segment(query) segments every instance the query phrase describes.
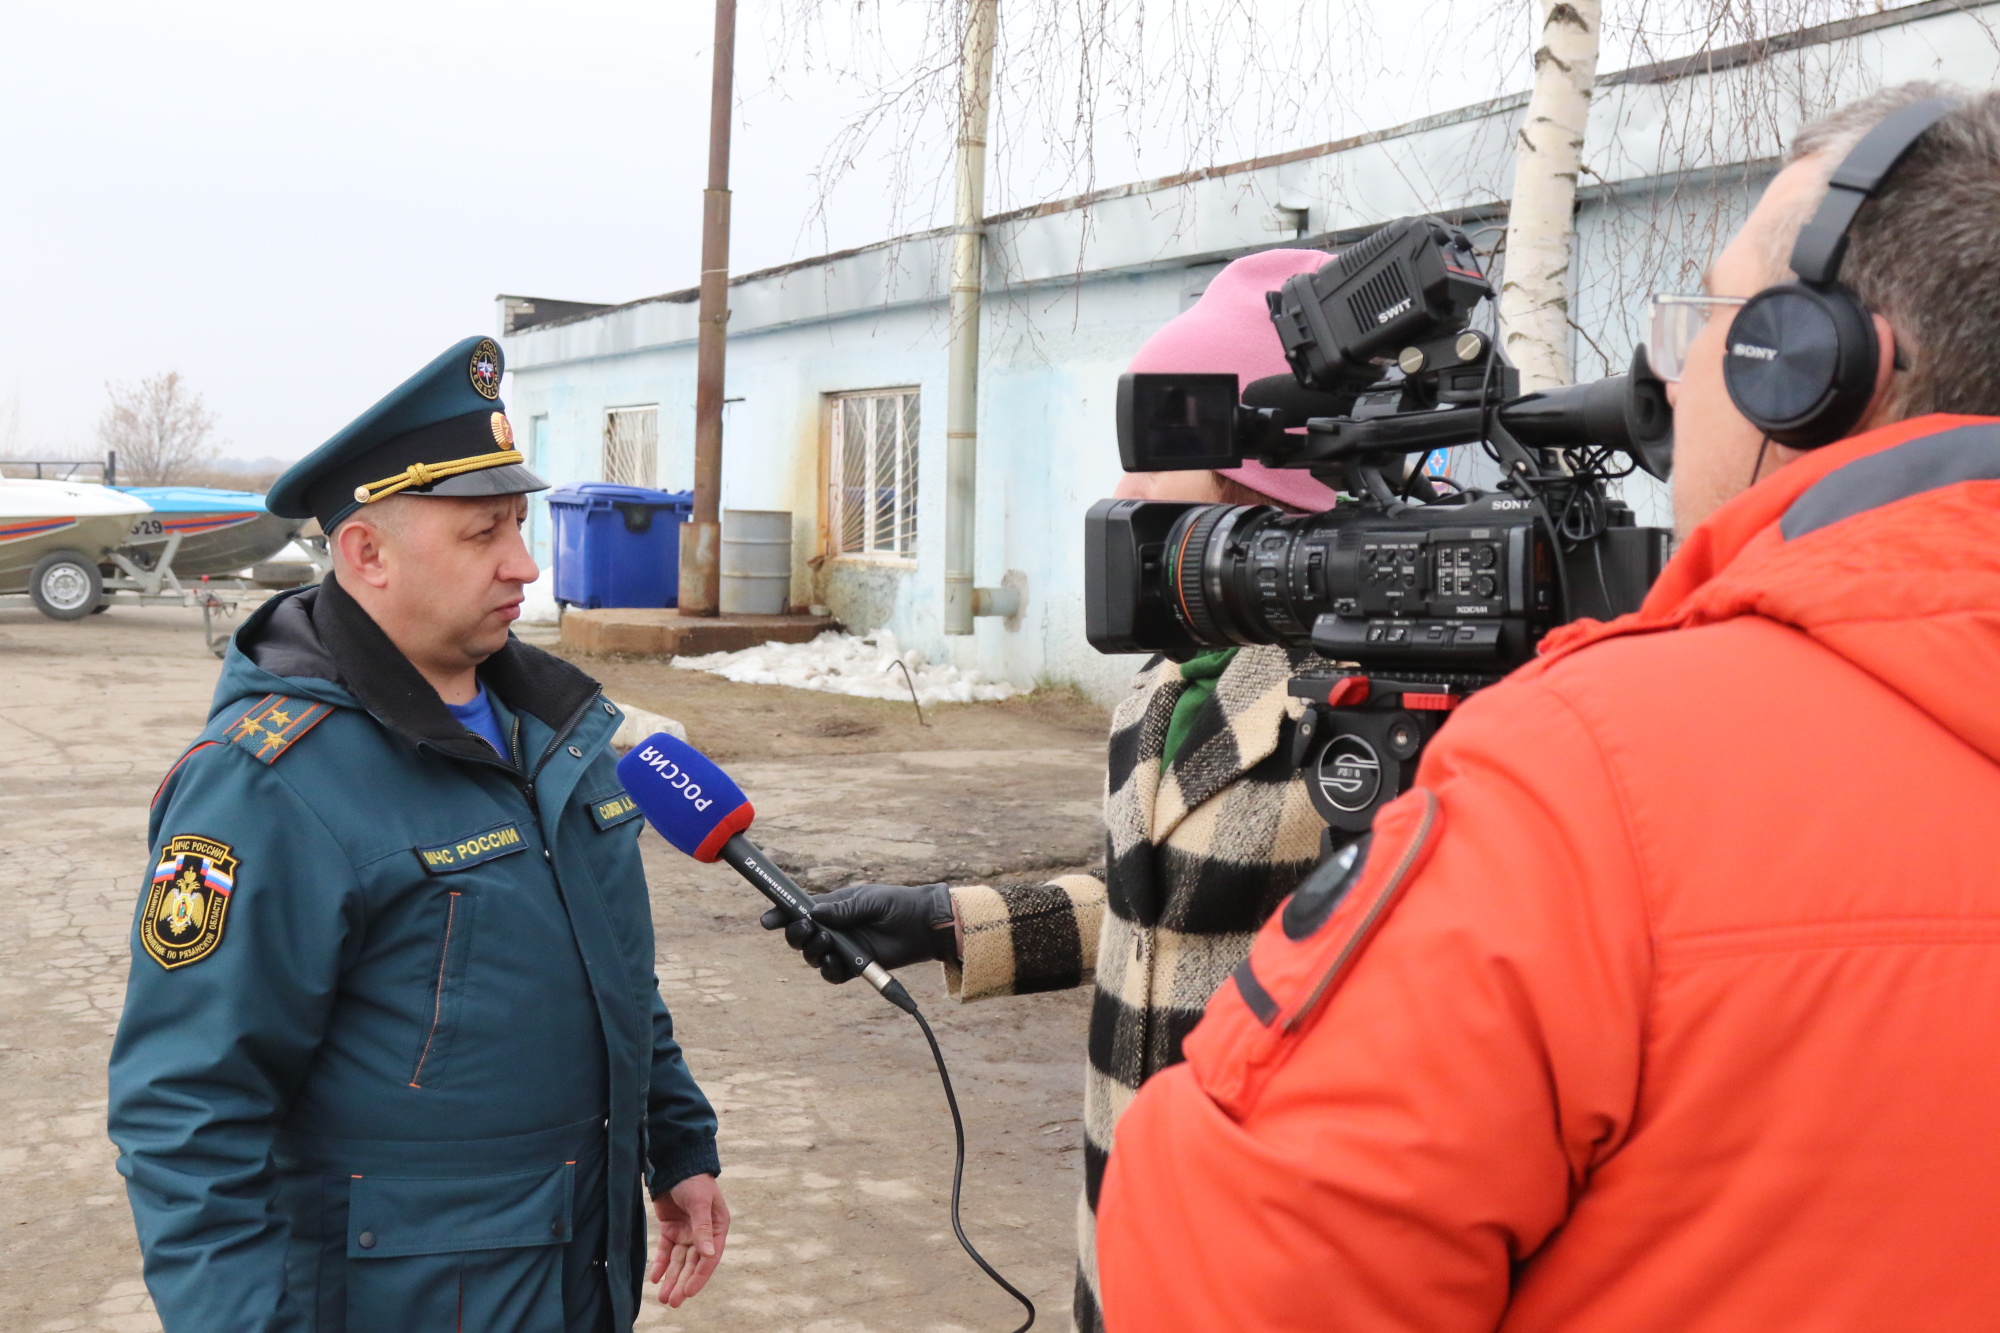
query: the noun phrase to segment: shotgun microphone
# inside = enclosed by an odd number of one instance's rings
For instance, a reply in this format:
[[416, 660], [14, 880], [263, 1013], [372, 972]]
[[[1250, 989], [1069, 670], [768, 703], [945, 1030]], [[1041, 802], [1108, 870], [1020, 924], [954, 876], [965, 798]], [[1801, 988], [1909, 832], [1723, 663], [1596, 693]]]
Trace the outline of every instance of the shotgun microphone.
[[[811, 898], [746, 835], [755, 811], [743, 792], [718, 766], [685, 742], [663, 731], [634, 746], [616, 766], [621, 782], [650, 824], [673, 846], [702, 863], [724, 860], [794, 921], [812, 918]], [[915, 1015], [916, 1005], [903, 985], [842, 933], [820, 926], [853, 969], [896, 1007]]]
[[[745, 836], [755, 812], [740, 788], [711, 761], [683, 741], [660, 732], [631, 749], [616, 765], [621, 782], [648, 822], [675, 848], [706, 864], [723, 859], [793, 920], [812, 919], [811, 898]], [[856, 971], [890, 1002], [916, 1019], [933, 1055], [954, 1126], [955, 1152], [950, 1218], [956, 1241], [983, 1272], [1026, 1310], [1027, 1320], [1013, 1333], [1027, 1333], [1037, 1319], [1034, 1305], [978, 1252], [964, 1232], [959, 1211], [966, 1150], [963, 1123], [942, 1051], [931, 1028], [905, 987], [844, 935], [820, 925]]]

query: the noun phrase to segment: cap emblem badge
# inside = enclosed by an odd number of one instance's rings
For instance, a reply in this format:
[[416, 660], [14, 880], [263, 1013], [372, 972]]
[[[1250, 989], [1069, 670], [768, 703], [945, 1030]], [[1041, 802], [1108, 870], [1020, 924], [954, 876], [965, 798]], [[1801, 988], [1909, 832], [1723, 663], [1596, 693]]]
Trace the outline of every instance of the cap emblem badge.
[[480, 340], [472, 352], [468, 369], [471, 384], [475, 391], [489, 401], [498, 400], [501, 375], [501, 361], [500, 352], [494, 341], [489, 338]]
[[514, 445], [514, 437], [509, 420], [503, 412], [493, 412], [491, 416], [491, 429], [495, 442], [503, 449], [511, 449]]

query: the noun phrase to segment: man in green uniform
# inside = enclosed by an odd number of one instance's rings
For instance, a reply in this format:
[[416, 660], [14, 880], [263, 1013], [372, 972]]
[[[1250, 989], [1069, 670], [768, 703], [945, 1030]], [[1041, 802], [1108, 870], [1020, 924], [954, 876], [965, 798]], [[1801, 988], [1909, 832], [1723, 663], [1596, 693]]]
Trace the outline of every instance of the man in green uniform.
[[729, 1215], [717, 1187], [716, 1119], [685, 1065], [655, 979], [653, 925], [635, 838], [640, 825], [605, 748], [620, 716], [588, 676], [508, 634], [535, 568], [520, 539], [526, 492], [545, 488], [516, 451], [499, 396], [502, 358], [493, 340], [471, 337], [449, 350], [282, 477], [267, 500], [276, 514], [317, 517], [330, 536], [335, 572], [322, 585], [273, 598], [241, 628], [226, 658], [207, 728], [162, 784], [151, 814], [152, 869], [134, 926], [131, 982], [110, 1068], [110, 1115], [157, 1309], [169, 1333], [398, 1333], [412, 1329], [596, 1333], [632, 1327], [647, 1265], [642, 1179], [662, 1223], [649, 1274], [674, 1306], [700, 1290], [722, 1255]]

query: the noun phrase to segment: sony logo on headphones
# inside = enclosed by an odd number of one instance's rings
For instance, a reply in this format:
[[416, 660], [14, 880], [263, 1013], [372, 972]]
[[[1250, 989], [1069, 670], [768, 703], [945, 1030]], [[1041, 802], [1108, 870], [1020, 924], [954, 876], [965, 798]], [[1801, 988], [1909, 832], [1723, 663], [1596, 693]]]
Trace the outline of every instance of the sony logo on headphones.
[[1761, 361], [1775, 361], [1778, 349], [1742, 343], [1731, 344], [1730, 352], [1734, 356]]

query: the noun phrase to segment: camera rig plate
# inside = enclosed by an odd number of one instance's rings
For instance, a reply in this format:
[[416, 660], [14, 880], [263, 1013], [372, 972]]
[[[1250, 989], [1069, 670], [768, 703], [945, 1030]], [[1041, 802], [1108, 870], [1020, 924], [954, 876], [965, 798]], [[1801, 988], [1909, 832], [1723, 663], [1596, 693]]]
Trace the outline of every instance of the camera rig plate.
[[1379, 808], [1410, 788], [1424, 748], [1452, 713], [1470, 694], [1499, 679], [1493, 675], [1431, 674], [1415, 678], [1394, 678], [1357, 673], [1293, 677], [1287, 692], [1307, 705], [1294, 734], [1291, 761], [1304, 776], [1313, 806], [1337, 841], [1367, 832]]

